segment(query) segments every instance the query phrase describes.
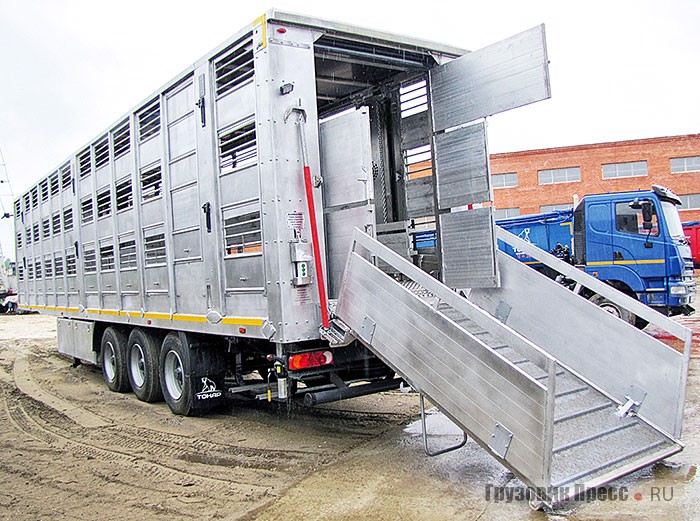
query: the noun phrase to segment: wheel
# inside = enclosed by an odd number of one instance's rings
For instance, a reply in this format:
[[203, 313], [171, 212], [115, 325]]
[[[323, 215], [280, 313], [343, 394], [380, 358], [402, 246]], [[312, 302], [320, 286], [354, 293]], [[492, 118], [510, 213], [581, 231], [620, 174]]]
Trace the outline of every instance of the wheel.
[[145, 402], [152, 403], [163, 399], [159, 375], [159, 358], [160, 344], [155, 336], [139, 328], [134, 328], [129, 336], [127, 345], [128, 361], [128, 375], [132, 390], [138, 399]]
[[129, 391], [130, 387], [127, 370], [126, 349], [127, 343], [127, 339], [125, 335], [121, 330], [111, 327], [107, 327], [102, 335], [100, 356], [104, 380], [110, 390], [121, 393]]
[[609, 313], [635, 326], [636, 317], [633, 313], [621, 307], [617, 304], [598, 294], [594, 294], [589, 300]]
[[159, 361], [160, 371], [160, 382], [164, 399], [173, 413], [179, 415], [188, 415], [193, 414], [193, 391], [188, 376], [191, 371], [190, 365], [189, 348], [185, 346], [178, 333], [169, 333], [164, 339], [160, 353]]

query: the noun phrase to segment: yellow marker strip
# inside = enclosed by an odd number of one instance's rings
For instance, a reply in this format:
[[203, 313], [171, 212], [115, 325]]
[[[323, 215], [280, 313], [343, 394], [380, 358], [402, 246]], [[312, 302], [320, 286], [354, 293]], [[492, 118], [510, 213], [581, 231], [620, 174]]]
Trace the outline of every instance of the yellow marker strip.
[[266, 28], [266, 18], [265, 13], [259, 17], [253, 22], [254, 27], [260, 25], [261, 27], [261, 35], [262, 49], [266, 48], [267, 43]]
[[141, 312], [137, 311], [119, 311], [119, 316], [126, 317], [137, 317], [135, 318], [141, 317]]
[[172, 318], [170, 314], [162, 313], [144, 313], [144, 318], [153, 319], [167, 320], [171, 320]]
[[174, 314], [172, 318], [173, 320], [180, 321], [194, 322], [198, 322], [202, 323], [207, 321], [206, 316], [200, 315], [190, 315], [178, 314]]
[[221, 322], [226, 325], [256, 326], [260, 328], [263, 324], [263, 319], [250, 318], [234, 317], [224, 317]]
[[648, 260], [641, 260], [637, 261], [633, 260], [604, 261], [588, 262], [586, 266], [594, 266], [617, 265], [633, 265], [646, 264], [644, 265], [653, 264], [664, 264], [666, 260], [662, 259], [650, 259]]
[[119, 314], [119, 310], [106, 309], [102, 309], [101, 312], [101, 314], [106, 315], [111, 315], [118, 316]]

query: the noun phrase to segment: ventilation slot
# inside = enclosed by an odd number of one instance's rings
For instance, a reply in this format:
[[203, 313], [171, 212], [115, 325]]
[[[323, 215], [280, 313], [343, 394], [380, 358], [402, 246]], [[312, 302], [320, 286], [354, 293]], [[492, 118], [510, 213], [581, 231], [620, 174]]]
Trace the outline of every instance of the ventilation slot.
[[139, 143], [141, 143], [152, 137], [160, 133], [160, 104], [158, 100], [156, 100], [141, 112], [138, 116]]
[[60, 234], [61, 230], [61, 214], [57, 213], [52, 216], [52, 231], [53, 235], [55, 235]]
[[163, 233], [156, 234], [144, 237], [145, 261], [145, 265], [148, 266], [164, 265], [167, 259], [166, 254], [165, 241], [165, 237]]
[[221, 96], [253, 78], [254, 71], [252, 34], [250, 33], [234, 44], [232, 49], [225, 55], [214, 63], [216, 82], [216, 95]]
[[111, 194], [108, 186], [97, 193], [96, 199], [97, 205], [97, 217], [99, 218], [109, 216], [111, 213]]
[[141, 198], [144, 202], [157, 197], [161, 196], [161, 184], [162, 182], [161, 169], [160, 165], [153, 168], [148, 169], [141, 172]]
[[130, 177], [124, 180], [117, 183], [116, 188], [116, 208], [118, 212], [133, 207], [133, 200], [132, 183]]
[[57, 255], [54, 259], [54, 276], [57, 277], [62, 277], [64, 274], [64, 268], [63, 257]]
[[228, 132], [222, 133], [219, 138], [220, 164], [220, 170], [222, 175], [244, 167], [256, 164], [257, 156], [257, 148], [255, 126], [255, 122], [250, 122], [244, 126]]
[[137, 267], [136, 243], [135, 240], [131, 239], [119, 243], [119, 259], [120, 269], [123, 270]]
[[404, 162], [408, 175], [408, 179], [412, 180], [432, 175], [432, 156], [431, 147], [429, 144], [410, 149], [404, 151]]
[[81, 204], [81, 224], [88, 224], [94, 220], [94, 210], [92, 196], [80, 202]]
[[83, 260], [84, 264], [84, 273], [97, 273], [97, 263], [96, 252], [93, 246], [84, 248]]
[[66, 164], [60, 168], [61, 189], [64, 190], [72, 186], [72, 172], [70, 164]]
[[77, 269], [76, 256], [70, 253], [66, 253], [66, 275], [70, 276], [72, 275], [76, 275]]
[[78, 163], [79, 175], [81, 179], [91, 174], [91, 153], [90, 149], [86, 149], [78, 155]]
[[225, 254], [229, 256], [253, 253], [258, 253], [262, 251], [261, 230], [260, 212], [252, 212], [242, 215], [226, 218], [224, 222], [225, 244]]
[[50, 237], [51, 233], [50, 224], [50, 220], [51, 219], [47, 218], [42, 220], [42, 238], [46, 239]]
[[401, 118], [404, 118], [426, 111], [428, 107], [427, 85], [425, 79], [416, 83], [402, 87], [399, 91], [400, 97], [400, 104]]
[[130, 148], [130, 132], [128, 119], [113, 131], [114, 155], [115, 159], [129, 152]]
[[72, 208], [66, 208], [63, 212], [63, 223], [64, 231], [67, 232], [73, 229], [73, 215]]
[[100, 269], [103, 271], [115, 270], [115, 259], [114, 246], [110, 244], [111, 245], [101, 246], [100, 249]]
[[59, 176], [58, 172], [56, 172], [50, 176], [50, 193], [52, 197], [58, 194], [60, 190], [59, 181]]
[[48, 200], [49, 196], [49, 184], [47, 179], [44, 179], [41, 183], [40, 187], [41, 189], [41, 201], [44, 202]]
[[94, 144], [95, 162], [95, 168], [96, 170], [108, 164], [109, 160], [109, 145], [108, 136], [106, 136]]
[[53, 278], [53, 264], [52, 259], [49, 258], [44, 260], [44, 277], [48, 279], [49, 278]]

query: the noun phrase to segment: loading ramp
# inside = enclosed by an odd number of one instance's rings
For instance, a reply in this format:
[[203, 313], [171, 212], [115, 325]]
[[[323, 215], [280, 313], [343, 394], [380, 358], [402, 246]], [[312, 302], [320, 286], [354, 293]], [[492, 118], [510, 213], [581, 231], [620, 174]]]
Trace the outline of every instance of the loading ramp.
[[[549, 503], [558, 502], [665, 458], [683, 449], [679, 437], [690, 341], [684, 330], [660, 321], [686, 340], [685, 353], [680, 353], [623, 322], [524, 265], [504, 255], [497, 257], [503, 283], [500, 288], [455, 292], [364, 233], [356, 229], [336, 308], [336, 316], [354, 335], [493, 456], [539, 494], [539, 499]], [[556, 312], [541, 313], [535, 323], [531, 314], [545, 290], [557, 308], [585, 314], [578, 320], [562, 321]], [[545, 331], [573, 327], [578, 342], [566, 349], [556, 343], [548, 346]], [[598, 365], [616, 357], [628, 367], [602, 368]], [[601, 329], [616, 342], [592, 345]], [[526, 336], [510, 326], [521, 320], [530, 322]], [[389, 265], [398, 276], [388, 275], [376, 266]], [[607, 382], [609, 368], [616, 374], [615, 382]], [[590, 345], [584, 357], [580, 354], [580, 345]], [[520, 302], [526, 288], [532, 299]]]

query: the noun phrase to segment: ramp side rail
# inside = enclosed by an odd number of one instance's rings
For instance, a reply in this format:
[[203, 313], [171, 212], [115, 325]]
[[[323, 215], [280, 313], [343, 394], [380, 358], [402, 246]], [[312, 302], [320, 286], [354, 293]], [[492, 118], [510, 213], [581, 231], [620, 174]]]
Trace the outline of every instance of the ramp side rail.
[[[555, 358], [518, 333], [371, 237], [356, 228], [339, 296], [335, 315], [355, 332], [358, 338], [421, 393], [428, 397], [443, 413], [527, 484], [534, 487], [550, 486], [556, 377], [558, 364]], [[390, 265], [399, 275], [418, 284], [440, 302], [449, 305], [542, 369], [546, 377], [536, 379], [436, 309], [437, 306], [418, 296], [376, 266], [380, 261]]]
[[[619, 403], [625, 404], [636, 391], [630, 392], [631, 385], [648, 390], [647, 402], [639, 411], [639, 416], [674, 438], [680, 437], [692, 340], [692, 331], [669, 318], [530, 243], [501, 228], [496, 226], [497, 238], [518, 249], [568, 278], [619, 305], [683, 342], [682, 354], [674, 349], [601, 310], [593, 310], [596, 306], [582, 298], [568, 299], [567, 310], [553, 309], [553, 313], [559, 313], [560, 321], [554, 320], [546, 330], [526, 326], [521, 328], [511, 323], [516, 317], [508, 317], [511, 325], [562, 363]], [[506, 271], [510, 271], [511, 287], [516, 278], [538, 284], [556, 285], [573, 296], [572, 292], [551, 280], [534, 276], [515, 266], [518, 261], [509, 262], [502, 253], [499, 263]], [[582, 321], [582, 328], [605, 330], [612, 341], [581, 343], [584, 336], [572, 331], [571, 323], [576, 320], [576, 310], [589, 317], [587, 325]], [[521, 301], [518, 311], [523, 325], [544, 311], [532, 305], [532, 297], [519, 290], [508, 293], [510, 298]], [[481, 290], [469, 290], [467, 296], [483, 307], [486, 300], [497, 298], [498, 289], [492, 296]], [[615, 349], [615, 364], [601, 364], [600, 360], [609, 360], [611, 346]], [[561, 293], [550, 288], [550, 294]]]

